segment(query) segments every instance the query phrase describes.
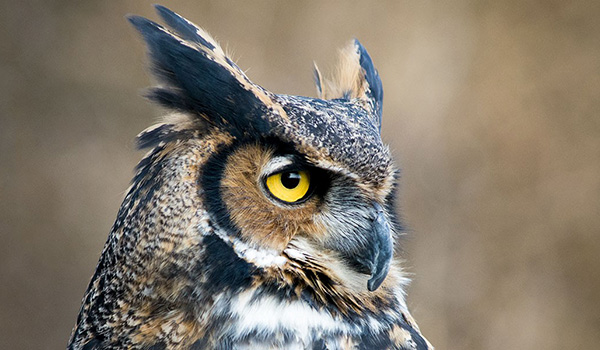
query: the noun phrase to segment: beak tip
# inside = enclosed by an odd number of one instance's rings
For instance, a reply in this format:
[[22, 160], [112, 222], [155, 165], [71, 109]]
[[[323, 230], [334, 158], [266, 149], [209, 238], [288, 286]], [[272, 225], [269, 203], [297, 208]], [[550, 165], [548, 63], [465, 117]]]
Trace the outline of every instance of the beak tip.
[[367, 287], [370, 292], [372, 292], [379, 288], [387, 276], [389, 269], [389, 263], [387, 263], [385, 267], [382, 269], [378, 271], [376, 271], [368, 281], [367, 283]]
[[379, 281], [375, 281], [374, 278], [371, 278], [367, 283], [367, 287], [369, 292], [372, 292], [376, 290], [380, 285], [383, 281], [384, 280]]

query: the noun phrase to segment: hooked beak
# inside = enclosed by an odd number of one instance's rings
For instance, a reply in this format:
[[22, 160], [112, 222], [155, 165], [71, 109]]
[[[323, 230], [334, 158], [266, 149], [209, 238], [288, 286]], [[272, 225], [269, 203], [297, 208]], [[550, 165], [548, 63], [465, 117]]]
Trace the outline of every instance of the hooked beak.
[[390, 224], [386, 218], [384, 210], [380, 204], [374, 203], [368, 216], [362, 219], [366, 221], [365, 225], [349, 236], [346, 236], [342, 239], [338, 238], [329, 242], [328, 247], [338, 251], [349, 266], [357, 272], [370, 275], [367, 285], [368, 291], [375, 291], [384, 281], [388, 273], [392, 258], [393, 252], [393, 245], [392, 234]]
[[386, 220], [383, 208], [379, 204], [375, 203], [375, 217], [373, 221], [370, 244], [368, 248], [370, 251], [370, 258], [368, 262], [370, 269], [371, 277], [368, 281], [367, 286], [369, 291], [374, 291], [382, 284], [388, 273], [393, 253], [393, 247], [392, 236], [389, 222]]

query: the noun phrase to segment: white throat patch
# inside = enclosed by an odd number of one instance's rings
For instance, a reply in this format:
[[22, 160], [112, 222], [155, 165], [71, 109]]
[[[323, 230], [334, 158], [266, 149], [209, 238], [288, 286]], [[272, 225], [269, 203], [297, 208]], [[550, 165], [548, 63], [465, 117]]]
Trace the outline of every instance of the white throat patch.
[[271, 249], [257, 249], [252, 247], [238, 238], [229, 235], [222, 230], [213, 227], [210, 223], [209, 218], [207, 213], [204, 213], [199, 221], [200, 231], [205, 235], [213, 234], [217, 236], [233, 249], [238, 257], [261, 268], [274, 267], [282, 267], [287, 263], [288, 259], [280, 254], [276, 251]]

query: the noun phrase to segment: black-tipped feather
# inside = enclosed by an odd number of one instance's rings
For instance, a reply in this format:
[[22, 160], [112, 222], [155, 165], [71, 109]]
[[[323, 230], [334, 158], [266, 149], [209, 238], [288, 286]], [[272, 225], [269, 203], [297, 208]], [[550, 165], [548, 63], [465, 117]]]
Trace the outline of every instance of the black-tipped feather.
[[172, 88], [153, 87], [148, 89], [144, 95], [147, 98], [165, 107], [179, 111], [184, 112], [188, 111], [192, 111], [194, 108], [182, 94], [174, 91]]
[[378, 72], [375, 68], [370, 56], [362, 44], [355, 38], [355, 43], [358, 48], [360, 59], [360, 65], [363, 69], [365, 74], [365, 79], [369, 87], [367, 94], [374, 104], [375, 109], [375, 113], [378, 118], [379, 129], [381, 129], [382, 106], [383, 102], [383, 87]]
[[157, 12], [167, 25], [177, 32], [183, 39], [192, 41], [206, 47], [210, 50], [213, 50], [217, 47], [201, 36], [198, 32], [198, 28], [193, 24], [188, 21], [184, 18], [167, 8], [163, 6], [159, 5], [154, 5]]
[[[206, 116], [215, 123], [227, 127], [232, 133], [237, 136], [255, 131], [268, 131], [270, 128], [260, 116], [265, 115], [269, 110], [248, 87], [243, 86], [239, 76], [233, 71], [234, 67], [225, 66], [201, 47], [195, 47], [194, 43], [187, 42], [182, 38], [176, 36], [160, 25], [143, 17], [131, 16], [129, 20], [142, 35], [148, 46], [153, 72], [165, 86], [151, 89], [148, 95], [149, 98], [167, 107]], [[167, 17], [168, 13], [164, 11], [165, 17], [182, 28], [184, 22], [175, 22], [176, 17]], [[186, 35], [190, 34], [190, 30], [186, 29]], [[197, 41], [200, 45], [203, 41]], [[210, 46], [205, 49], [210, 50]]]

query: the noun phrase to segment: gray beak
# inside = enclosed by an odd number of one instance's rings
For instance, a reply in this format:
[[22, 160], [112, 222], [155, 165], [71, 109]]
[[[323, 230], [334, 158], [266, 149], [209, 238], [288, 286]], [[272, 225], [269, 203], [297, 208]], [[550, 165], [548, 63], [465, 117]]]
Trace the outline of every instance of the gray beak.
[[339, 252], [348, 265], [357, 272], [370, 275], [367, 285], [368, 291], [374, 291], [382, 284], [388, 273], [392, 258], [393, 250], [392, 230], [381, 205], [377, 203], [373, 203], [366, 217], [363, 218], [366, 224], [350, 236], [346, 236], [342, 239], [338, 238], [329, 242], [328, 247]]
[[382, 284], [388, 273], [393, 253], [393, 245], [391, 231], [389, 222], [386, 219], [383, 209], [379, 204], [375, 204], [375, 217], [373, 221], [371, 243], [369, 247], [371, 251], [370, 256], [370, 267], [371, 277], [368, 281], [367, 286], [369, 291], [374, 291]]

